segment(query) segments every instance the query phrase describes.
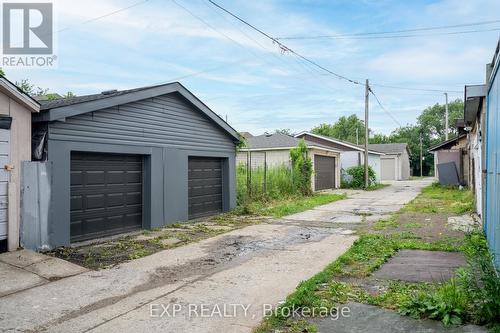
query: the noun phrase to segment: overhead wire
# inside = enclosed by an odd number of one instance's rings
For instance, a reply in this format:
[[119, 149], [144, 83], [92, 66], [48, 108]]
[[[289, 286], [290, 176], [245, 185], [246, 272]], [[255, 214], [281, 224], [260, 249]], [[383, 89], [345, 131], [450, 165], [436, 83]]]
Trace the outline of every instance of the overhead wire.
[[[322, 35], [310, 36], [290, 36], [278, 37], [277, 39], [285, 40], [302, 39], [311, 39], [334, 38], [340, 38], [359, 37], [389, 34], [395, 34], [413, 32], [426, 31], [437, 30], [450, 29], [462, 27], [468, 27], [482, 25], [488, 25], [498, 23], [500, 23], [500, 18], [499, 20], [495, 20], [475, 22], [469, 23], [450, 25], [427, 27], [416, 28], [385, 31], [367, 32], [354, 33], [344, 34]], [[482, 32], [478, 30], [472, 31], [468, 30], [471, 32]], [[468, 31], [464, 32], [454, 32], [457, 33], [468, 33]], [[489, 31], [488, 29], [483, 31]]]

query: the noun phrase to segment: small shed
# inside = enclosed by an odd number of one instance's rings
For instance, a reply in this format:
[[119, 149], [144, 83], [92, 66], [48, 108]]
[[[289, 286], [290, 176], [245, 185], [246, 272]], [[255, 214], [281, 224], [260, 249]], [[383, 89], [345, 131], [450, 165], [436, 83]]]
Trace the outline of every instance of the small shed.
[[434, 154], [435, 177], [439, 180], [439, 166], [450, 162], [454, 163], [458, 177], [458, 181], [462, 184], [468, 184], [469, 168], [468, 152], [466, 148], [467, 144], [467, 134], [462, 134], [456, 137], [440, 143], [430, 148], [429, 151]]
[[410, 176], [410, 167], [408, 147], [406, 143], [389, 143], [387, 144], [370, 144], [368, 149], [384, 153], [384, 155], [380, 157], [381, 167], [380, 165], [381, 173], [381, 180], [408, 180]]
[[[285, 165], [290, 167], [290, 150], [298, 145], [301, 139], [281, 133], [274, 133], [255, 136], [247, 137], [245, 146], [237, 153], [237, 164], [244, 164], [249, 163], [253, 167], [261, 167], [259, 166], [273, 167]], [[311, 158], [313, 166], [313, 173], [311, 182], [313, 191], [331, 189], [340, 187], [340, 151], [308, 140], [304, 140], [308, 149], [308, 154]]]
[[20, 173], [22, 161], [31, 161], [31, 114], [39, 112], [40, 106], [38, 102], [22, 91], [13, 83], [4, 77], [0, 77], [0, 252], [7, 250], [13, 251], [19, 247], [20, 229], [20, 217], [21, 175]]
[[[321, 135], [308, 132], [302, 132], [294, 136], [296, 137], [305, 139], [311, 142], [314, 142], [340, 151], [340, 161], [342, 170], [355, 166], [364, 165], [364, 149], [362, 146]], [[374, 171], [378, 182], [381, 178], [380, 160], [384, 153], [372, 150], [369, 150], [368, 155], [368, 163]]]
[[42, 102], [41, 113], [33, 119], [37, 132], [46, 132], [46, 160], [51, 166], [51, 193], [47, 231], [50, 247], [63, 246], [76, 242], [142, 229], [153, 228], [176, 222], [224, 212], [236, 206], [235, 177], [235, 164], [236, 146], [239, 142], [239, 134], [194, 95], [178, 82], [159, 85], [121, 91], [112, 90], [97, 94]]

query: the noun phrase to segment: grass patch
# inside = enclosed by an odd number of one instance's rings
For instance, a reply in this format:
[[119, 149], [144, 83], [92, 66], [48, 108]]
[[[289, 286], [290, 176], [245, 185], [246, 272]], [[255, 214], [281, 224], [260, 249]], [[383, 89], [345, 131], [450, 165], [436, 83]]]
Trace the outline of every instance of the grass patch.
[[390, 184], [375, 183], [377, 184], [375, 184], [370, 185], [368, 188], [364, 188], [364, 190], [369, 191], [373, 191], [385, 188], [386, 187], [390, 186]]
[[401, 212], [435, 213], [440, 213], [463, 214], [474, 211], [474, 200], [473, 193], [466, 188], [460, 189], [457, 187], [449, 187], [441, 186], [437, 184], [432, 185], [424, 188], [419, 196], [403, 208]]
[[311, 209], [318, 206], [347, 198], [345, 194], [322, 194], [318, 193], [310, 196], [298, 196], [272, 200], [268, 201], [253, 201], [239, 208], [238, 210], [240, 214], [251, 214], [277, 217], [277, 218]]
[[[488, 324], [493, 330], [500, 330], [500, 280], [496, 275], [484, 236], [479, 232], [469, 233], [464, 239], [463, 235], [444, 234], [434, 238], [423, 238], [415, 233], [425, 225], [424, 221], [411, 220], [404, 226], [411, 230], [399, 231], [398, 218], [414, 212], [436, 214], [433, 220], [439, 222], [438, 216], [467, 213], [473, 210], [473, 199], [470, 191], [434, 185], [425, 188], [415, 200], [388, 219], [376, 222], [360, 236], [350, 249], [329, 265], [321, 272], [309, 279], [300, 283], [295, 292], [288, 296], [282, 307], [295, 308], [313, 308], [326, 307], [333, 308], [350, 301], [365, 303], [399, 311], [403, 314], [419, 318], [429, 318], [440, 320], [446, 325], [462, 323]], [[439, 251], [462, 251], [468, 259], [468, 267], [457, 272], [456, 278], [444, 283], [413, 283], [401, 281], [386, 281], [374, 280], [371, 274], [401, 249], [413, 249]], [[276, 311], [274, 315], [266, 318], [257, 332], [271, 332], [282, 329], [291, 322], [291, 318], [280, 317], [280, 311]], [[369, 288], [372, 282], [379, 288], [376, 292]], [[375, 231], [391, 229], [389, 234], [382, 234]]]

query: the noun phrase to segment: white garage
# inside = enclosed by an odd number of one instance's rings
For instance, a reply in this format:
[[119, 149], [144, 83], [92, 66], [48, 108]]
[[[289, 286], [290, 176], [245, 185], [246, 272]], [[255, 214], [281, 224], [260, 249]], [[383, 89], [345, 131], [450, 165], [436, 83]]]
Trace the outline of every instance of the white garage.
[[386, 154], [380, 157], [381, 169], [381, 180], [409, 180], [410, 174], [409, 151], [406, 143], [393, 143], [389, 144], [370, 144], [369, 148]]

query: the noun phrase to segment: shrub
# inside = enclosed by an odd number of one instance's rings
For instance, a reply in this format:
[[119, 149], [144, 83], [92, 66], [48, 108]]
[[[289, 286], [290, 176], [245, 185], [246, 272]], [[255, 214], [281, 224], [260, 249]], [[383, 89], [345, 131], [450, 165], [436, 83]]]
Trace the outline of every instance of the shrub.
[[[345, 170], [345, 174], [348, 175], [347, 179], [342, 181], [342, 187], [347, 188], [364, 188], [364, 168], [363, 164], [358, 166], [354, 166], [349, 168]], [[369, 186], [375, 185], [376, 181], [376, 176], [373, 169], [370, 165], [368, 168], [369, 182]]]
[[311, 159], [307, 154], [307, 147], [303, 139], [299, 142], [298, 146], [290, 150], [290, 156], [292, 164], [293, 175], [293, 179], [296, 186], [302, 195], [310, 195], [312, 192], [311, 187], [312, 163]]

